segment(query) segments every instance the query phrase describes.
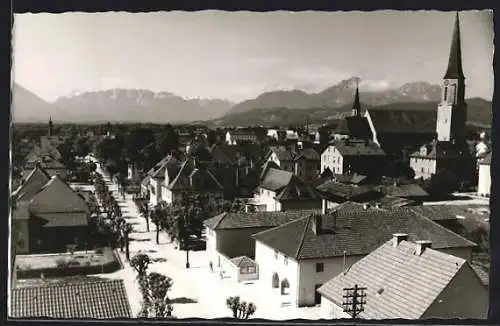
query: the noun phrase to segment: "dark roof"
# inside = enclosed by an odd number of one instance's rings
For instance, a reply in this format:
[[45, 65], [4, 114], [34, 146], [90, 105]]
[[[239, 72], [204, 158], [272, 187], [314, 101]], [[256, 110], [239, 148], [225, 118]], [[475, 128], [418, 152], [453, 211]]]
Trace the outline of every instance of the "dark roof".
[[359, 316], [364, 319], [420, 319], [427, 310], [438, 298], [441, 293], [445, 290], [456, 275], [465, 268], [471, 268], [465, 259], [431, 249], [425, 249], [421, 255], [416, 255], [417, 244], [405, 241], [400, 242], [398, 246], [393, 246], [393, 241], [387, 241], [373, 252], [352, 265], [347, 272], [340, 274], [327, 282], [318, 289], [319, 293], [341, 307], [343, 300], [343, 288], [351, 287], [355, 284], [366, 285], [366, 298], [372, 298], [371, 304], [366, 304], [364, 310]]
[[462, 65], [461, 45], [460, 32], [460, 25], [458, 13], [457, 13], [453, 32], [449, 58], [448, 65], [444, 78], [459, 79], [463, 79], [464, 77]]
[[312, 226], [315, 217], [310, 215], [259, 233], [252, 236], [257, 240], [297, 260], [304, 259], [318, 259], [341, 256], [345, 252], [349, 255], [364, 255], [371, 252], [391, 238], [392, 234], [403, 232], [409, 234], [409, 240], [418, 240], [425, 239], [433, 242], [433, 247], [439, 249], [461, 247], [471, 247], [475, 244], [432, 221], [406, 208], [387, 210], [373, 208], [363, 209], [353, 209], [349, 207], [342, 206], [321, 217], [324, 232], [318, 235], [314, 234]]
[[168, 155], [159, 162], [147, 173], [151, 178], [164, 179], [165, 177], [165, 173], [167, 170], [170, 180], [174, 178], [177, 174], [180, 168], [181, 163], [178, 159], [171, 155]]
[[362, 181], [368, 180], [366, 176], [355, 173], [351, 174], [335, 174], [335, 180], [338, 182], [342, 183], [359, 185], [360, 184], [364, 182]]
[[294, 175], [290, 172], [278, 169], [269, 168], [263, 178], [263, 179], [258, 187], [273, 191], [277, 191], [282, 189], [288, 185]]
[[256, 262], [254, 261], [250, 258], [246, 256], [239, 256], [241, 257], [236, 257], [231, 259], [230, 261], [237, 267], [253, 267], [257, 266]]
[[46, 286], [29, 287], [13, 289], [12, 291], [11, 310], [10, 317], [15, 318], [26, 318], [47, 317], [60, 319], [67, 318], [75, 319], [88, 318], [106, 319], [117, 318], [131, 318], [131, 310], [123, 280], [103, 280], [102, 281], [69, 283], [70, 284], [54, 284]]
[[279, 160], [282, 161], [291, 161], [293, 158], [292, 152], [286, 148], [282, 146], [272, 146], [271, 148], [270, 146], [270, 151], [269, 155], [271, 155], [271, 153], [275, 153]]
[[286, 186], [280, 193], [276, 195], [275, 199], [280, 200], [278, 201], [293, 200], [316, 199], [321, 199], [319, 194], [315, 188], [294, 175], [293, 174], [289, 182]]
[[371, 193], [376, 194], [377, 192], [369, 187], [352, 185], [340, 183], [333, 180], [329, 180], [318, 186], [317, 188], [327, 199], [331, 196], [344, 198], [346, 200], [352, 200], [360, 196], [366, 195]]
[[413, 134], [436, 134], [436, 109], [429, 110], [427, 109], [416, 110], [373, 108], [367, 110], [377, 134], [384, 133]]
[[341, 134], [348, 135], [353, 138], [358, 139], [372, 139], [372, 134], [368, 120], [366, 117], [354, 116], [349, 116], [341, 120], [339, 124], [335, 130], [335, 133]]
[[429, 195], [420, 185], [413, 183], [409, 184], [387, 185], [378, 187], [387, 195], [398, 197], [425, 197]]
[[431, 143], [421, 146], [420, 150], [415, 152], [411, 155], [412, 157], [429, 158], [437, 158], [454, 157], [460, 155], [470, 155], [470, 152], [466, 146], [466, 143], [461, 146], [456, 145], [451, 142], [443, 142], [435, 141]]
[[38, 166], [36, 166], [23, 182], [19, 188], [12, 195], [18, 200], [30, 200], [50, 179], [50, 177], [44, 169]]
[[434, 221], [457, 220], [457, 215], [449, 206], [451, 205], [427, 205], [425, 206], [413, 206], [408, 208], [411, 210]]
[[269, 169], [273, 168], [271, 169], [281, 170], [280, 168], [274, 161], [268, 160], [263, 165], [261, 169], [260, 178], [261, 181], [267, 173]]
[[342, 156], [384, 156], [385, 153], [380, 146], [373, 142], [369, 141], [359, 140], [346, 139], [342, 140], [335, 141], [332, 145], [339, 151]]
[[376, 205], [378, 203], [382, 208], [386, 208], [390, 209], [399, 207], [410, 206], [416, 205], [416, 202], [414, 200], [386, 195], [386, 196], [379, 198], [378, 199], [371, 202], [372, 205]]
[[43, 227], [63, 227], [84, 226], [88, 225], [87, 212], [66, 212], [56, 213], [52, 213], [34, 213], [33, 216], [37, 218], [42, 220]]
[[196, 189], [201, 186], [205, 191], [216, 190], [223, 190], [223, 186], [220, 182], [210, 170], [205, 166], [201, 162], [199, 168], [195, 166], [195, 159], [189, 157], [182, 165], [177, 175], [173, 180], [168, 186], [169, 189], [174, 190], [189, 190]]
[[89, 209], [84, 199], [77, 195], [77, 193], [68, 185], [57, 176], [53, 176], [47, 184], [43, 186], [39, 192], [31, 199], [30, 210], [32, 214], [55, 213], [88, 213]]
[[215, 230], [230, 229], [255, 228], [260, 228], [264, 227], [268, 228], [278, 226], [288, 222], [311, 214], [314, 211], [288, 211], [284, 212], [254, 212], [248, 213], [244, 212], [232, 213], [223, 213], [216, 216], [205, 221], [204, 224], [208, 227]]
[[300, 150], [299, 150], [294, 157], [294, 159], [295, 161], [303, 158], [307, 160], [314, 161], [320, 161], [321, 159], [320, 155], [318, 153], [315, 149], [311, 148], [304, 148]]

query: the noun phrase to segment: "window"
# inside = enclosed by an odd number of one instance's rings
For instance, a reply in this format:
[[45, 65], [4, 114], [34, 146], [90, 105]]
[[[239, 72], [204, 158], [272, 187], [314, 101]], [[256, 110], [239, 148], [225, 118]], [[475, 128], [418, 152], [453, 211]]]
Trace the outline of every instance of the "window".
[[448, 87], [444, 87], [444, 97], [443, 95], [444, 101], [446, 101], [448, 100]]
[[284, 256], [284, 264], [287, 265], [288, 265], [288, 257], [286, 256]]
[[422, 173], [424, 173], [424, 167], [422, 167], [421, 170]]
[[324, 263], [316, 263], [316, 272], [319, 273], [323, 272], [324, 270]]
[[251, 266], [247, 267], [243, 267], [240, 269], [240, 273], [243, 274], [250, 274], [255, 273], [255, 267]]
[[276, 250], [275, 249], [274, 254], [275, 259], [278, 259], [278, 251]]

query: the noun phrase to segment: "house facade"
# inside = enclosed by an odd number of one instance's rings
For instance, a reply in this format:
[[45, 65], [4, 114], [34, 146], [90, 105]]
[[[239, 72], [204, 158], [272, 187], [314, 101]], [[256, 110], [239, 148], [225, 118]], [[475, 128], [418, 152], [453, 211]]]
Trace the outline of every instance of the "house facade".
[[235, 145], [239, 144], [243, 142], [250, 142], [254, 143], [258, 141], [258, 138], [254, 131], [238, 130], [233, 130], [231, 131], [227, 131], [226, 134], [226, 143], [230, 145]]
[[271, 147], [266, 161], [270, 161], [273, 162], [283, 170], [291, 172], [295, 171], [294, 170], [294, 166], [293, 155], [291, 151], [281, 145], [280, 147]]
[[484, 158], [479, 162], [478, 188], [477, 189], [478, 195], [483, 196], [489, 197], [490, 196], [491, 186], [491, 153]]
[[297, 153], [294, 157], [294, 171], [295, 175], [304, 180], [311, 181], [318, 177], [320, 173], [321, 159], [320, 155], [312, 148], [304, 148]]

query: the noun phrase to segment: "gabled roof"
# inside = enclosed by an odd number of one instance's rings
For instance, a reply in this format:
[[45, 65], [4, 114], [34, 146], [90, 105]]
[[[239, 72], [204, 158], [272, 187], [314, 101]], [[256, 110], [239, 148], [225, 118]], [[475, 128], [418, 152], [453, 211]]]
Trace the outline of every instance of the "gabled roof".
[[352, 174], [335, 174], [335, 179], [337, 182], [349, 184], [353, 184], [357, 185], [362, 183], [368, 178], [365, 176], [360, 174], [354, 173]]
[[415, 254], [418, 245], [404, 240], [394, 247], [391, 239], [370, 254], [351, 266], [346, 273], [342, 273], [327, 282], [318, 289], [319, 293], [336, 304], [342, 307], [343, 297], [343, 288], [350, 288], [355, 284], [366, 287], [366, 298], [371, 298], [370, 303], [364, 306], [364, 311], [358, 316], [364, 319], [420, 319], [427, 310], [447, 287], [456, 275], [466, 268], [470, 268], [466, 260], [428, 248], [420, 255]]
[[387, 195], [398, 197], [425, 197], [429, 195], [420, 185], [413, 183], [409, 184], [387, 185], [378, 187]]
[[370, 194], [380, 194], [369, 187], [362, 186], [358, 186], [336, 182], [335, 180], [329, 180], [318, 186], [317, 189], [322, 193], [324, 197], [328, 198], [332, 196], [335, 197], [340, 197], [346, 200], [354, 200], [358, 197], [363, 196]]
[[280, 168], [274, 161], [268, 160], [263, 165], [261, 169], [260, 178], [261, 181], [265, 176], [267, 174], [268, 170], [272, 168], [273, 169], [281, 170]]
[[319, 194], [315, 188], [302, 180], [296, 176], [292, 174], [290, 181], [286, 186], [280, 193], [276, 195], [275, 199], [280, 200], [278, 201], [295, 200], [320, 199]]
[[231, 263], [237, 267], [253, 267], [257, 266], [256, 262], [254, 261], [250, 258], [246, 256], [239, 256], [241, 257], [237, 257], [230, 259]]
[[471, 247], [475, 244], [432, 221], [406, 208], [388, 210], [372, 208], [364, 209], [354, 209], [348, 206], [341, 206], [329, 213], [321, 216], [324, 231], [317, 235], [313, 231], [312, 225], [314, 220], [313, 214], [256, 234], [253, 238], [271, 247], [296, 260], [305, 259], [319, 259], [342, 256], [345, 251], [349, 255], [367, 255], [392, 237], [392, 234], [404, 232], [409, 234], [409, 240], [417, 240], [426, 239], [433, 242], [433, 247], [438, 249], [451, 248]]
[[416, 110], [404, 109], [393, 109], [395, 108], [386, 109], [376, 107], [378, 108], [371, 108], [367, 110], [375, 130], [377, 134], [384, 133], [413, 134], [430, 134], [434, 135], [436, 132], [436, 120], [437, 118], [436, 109], [429, 110], [427, 109]]
[[270, 153], [274, 153], [277, 156], [280, 161], [292, 161], [293, 157], [291, 151], [286, 148], [282, 146], [271, 146], [270, 149], [268, 156], [272, 154]]
[[373, 142], [366, 140], [362, 140], [345, 139], [333, 142], [331, 146], [333, 146], [339, 151], [342, 156], [385, 156], [385, 153], [380, 146]]
[[180, 168], [180, 161], [172, 155], [168, 155], [159, 162], [149, 171], [148, 170], [148, 175], [152, 178], [161, 179], [165, 179], [165, 172], [167, 171], [170, 179], [174, 178], [177, 174]]
[[335, 130], [335, 133], [346, 135], [348, 135], [353, 138], [358, 139], [372, 139], [372, 134], [367, 117], [349, 116], [342, 120], [341, 120], [339, 124]]
[[[192, 158], [188, 158], [181, 166], [177, 174], [171, 183], [167, 187], [172, 190], [185, 190], [194, 189], [198, 187], [202, 187], [206, 191], [215, 190], [219, 191], [224, 189], [224, 187], [221, 183], [216, 177], [207, 167], [199, 168], [195, 168], [195, 160]], [[193, 185], [191, 180], [196, 181]]]
[[465, 143], [461, 146], [456, 145], [450, 142], [446, 142], [434, 141], [433, 143], [422, 145], [426, 147], [426, 152], [424, 155], [420, 150], [411, 154], [412, 157], [425, 158], [432, 158], [436, 159], [439, 158], [454, 157], [464, 155], [469, 155], [471, 154]]
[[383, 208], [391, 209], [394, 208], [400, 207], [411, 206], [416, 205], [416, 202], [412, 200], [404, 198], [391, 196], [390, 195], [386, 195], [386, 196], [379, 198], [378, 199], [371, 202], [371, 204], [376, 205], [377, 203]]
[[457, 219], [457, 215], [454, 211], [449, 208], [450, 205], [428, 205], [424, 206], [413, 206], [408, 208], [411, 210], [434, 221], [438, 221], [455, 220]]
[[33, 213], [34, 217], [40, 220], [44, 227], [65, 227], [84, 226], [88, 225], [87, 213], [83, 212], [54, 212], [50, 213]]
[[223, 213], [216, 216], [205, 221], [204, 225], [214, 230], [231, 229], [254, 228], [268, 228], [278, 226], [290, 221], [306, 216], [314, 211], [302, 211], [271, 212], [253, 212]]
[[50, 179], [50, 177], [44, 169], [37, 165], [26, 178], [24, 181], [19, 187], [13, 194], [17, 201], [24, 200], [30, 200]]
[[45, 286], [28, 287], [13, 289], [12, 294], [10, 318], [35, 318], [46, 317], [58, 319], [66, 318], [71, 319], [94, 318], [98, 319], [127, 318], [131, 317], [131, 310], [123, 280], [102, 280], [104, 281], [83, 282], [60, 284], [53, 284]]
[[269, 168], [263, 178], [259, 186], [261, 188], [273, 191], [277, 191], [282, 189], [287, 186], [290, 182], [294, 174], [288, 171], [281, 170], [279, 169]]
[[294, 161], [300, 160], [301, 159], [305, 159], [311, 161], [320, 161], [321, 159], [320, 155], [318, 153], [315, 149], [311, 148], [304, 148], [300, 150], [299, 150], [294, 157]]
[[54, 213], [88, 213], [89, 209], [84, 199], [77, 195], [77, 193], [68, 185], [57, 176], [53, 176], [49, 182], [41, 188], [41, 190], [31, 199], [30, 210], [33, 214]]

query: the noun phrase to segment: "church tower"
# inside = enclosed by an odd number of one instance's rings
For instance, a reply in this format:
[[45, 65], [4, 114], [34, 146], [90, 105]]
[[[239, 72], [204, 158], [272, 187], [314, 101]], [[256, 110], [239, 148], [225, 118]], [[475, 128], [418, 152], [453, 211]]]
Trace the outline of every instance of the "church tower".
[[51, 119], [51, 117], [49, 118], [48, 129], [48, 136], [52, 136], [54, 135], [53, 132], [53, 123]]
[[463, 143], [466, 138], [466, 130], [467, 108], [465, 101], [465, 78], [463, 73], [462, 64], [460, 29], [459, 16], [457, 12], [453, 33], [449, 58], [448, 67], [443, 79], [442, 86], [442, 93], [440, 105], [438, 105], [436, 126], [437, 140], [443, 142]]
[[355, 96], [353, 105], [352, 110], [352, 116], [359, 117], [361, 116], [361, 110], [359, 94], [359, 83], [357, 80]]

